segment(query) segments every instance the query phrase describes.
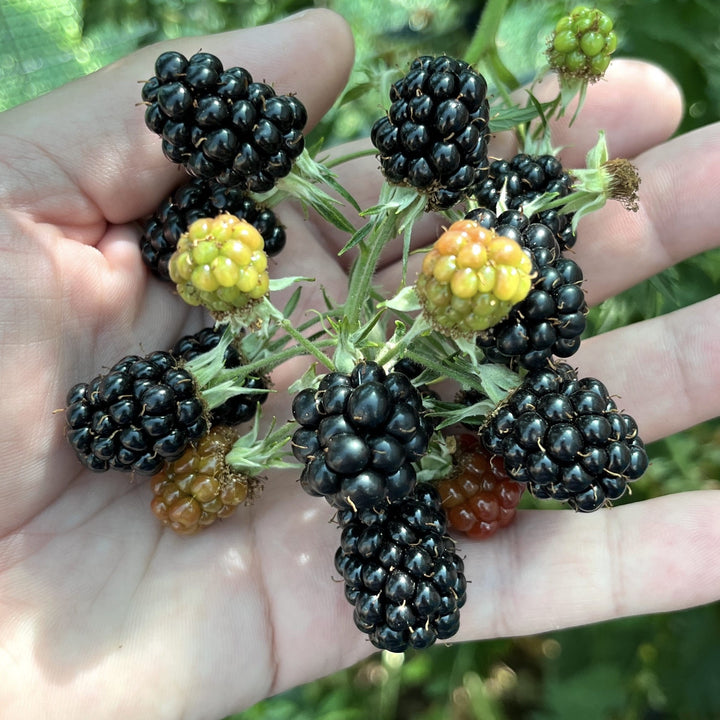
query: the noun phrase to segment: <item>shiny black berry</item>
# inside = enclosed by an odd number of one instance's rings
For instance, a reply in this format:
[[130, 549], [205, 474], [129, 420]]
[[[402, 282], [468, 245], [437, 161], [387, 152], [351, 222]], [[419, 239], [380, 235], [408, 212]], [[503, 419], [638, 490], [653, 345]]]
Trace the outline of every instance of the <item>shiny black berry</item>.
[[151, 475], [159, 471], [165, 462], [177, 459], [191, 442], [205, 435], [209, 428], [206, 410], [193, 376], [181, 367], [171, 354], [157, 351], [144, 358], [132, 355], [119, 360], [106, 374], [97, 376], [89, 382], [76, 384], [67, 394], [65, 413], [67, 439], [82, 464], [96, 472], [115, 470]]
[[340, 544], [335, 556], [335, 568], [343, 579], [346, 599], [354, 606], [353, 618], [358, 630], [367, 634], [374, 647], [401, 653], [408, 648], [425, 648], [437, 641], [451, 638], [459, 629], [460, 611], [466, 600], [466, 582], [462, 559], [455, 553], [455, 544], [447, 534], [447, 521], [437, 490], [429, 483], [419, 483], [409, 496], [380, 510], [342, 511], [337, 516], [342, 529]]
[[481, 440], [488, 451], [503, 458], [505, 469], [515, 480], [526, 483], [534, 497], [565, 501], [576, 510], [588, 512], [609, 504], [624, 494], [628, 483], [639, 478], [648, 467], [648, 457], [634, 418], [619, 410], [603, 383], [594, 378], [580, 378], [568, 364], [561, 363], [529, 372], [518, 389], [491, 414], [480, 430]]
[[[509, 160], [495, 160], [489, 164], [487, 176], [475, 190], [475, 198], [479, 206], [497, 212], [498, 208], [518, 210], [523, 210], [525, 206], [545, 193], [555, 193], [559, 197], [565, 197], [572, 191], [573, 179], [564, 169], [559, 159], [550, 154], [534, 155], [519, 153]], [[570, 249], [575, 243], [576, 236], [572, 229], [572, 213], [563, 213], [556, 210], [545, 210], [530, 216], [530, 222], [538, 222], [549, 227], [562, 250]]]
[[333, 372], [323, 376], [316, 389], [301, 390], [292, 401], [292, 413], [299, 426], [292, 438], [293, 455], [305, 465], [299, 481], [308, 494], [324, 496], [333, 507], [356, 510], [379, 507], [403, 498], [411, 492], [416, 482], [416, 472], [413, 464], [426, 453], [433, 429], [426, 417], [421, 395], [405, 375], [397, 372], [387, 372], [374, 362], [359, 362], [349, 374]]
[[294, 96], [277, 95], [271, 86], [262, 82], [254, 82], [249, 72], [239, 67], [225, 68], [218, 58], [208, 52], [198, 52], [188, 59], [176, 51], [159, 55], [155, 65], [155, 75], [143, 85], [141, 95], [146, 105], [145, 122], [149, 129], [162, 137], [162, 151], [170, 161], [182, 165], [192, 176], [255, 192], [262, 192], [272, 189], [276, 182], [290, 172], [293, 162], [304, 149], [303, 129], [307, 121], [307, 113], [299, 100]]
[[466, 198], [472, 188], [484, 179], [488, 165], [487, 153], [489, 108], [486, 96], [487, 86], [485, 79], [464, 62], [447, 56], [422, 56], [413, 61], [407, 74], [392, 85], [390, 93], [391, 104], [385, 116], [376, 121], [371, 132], [371, 140], [377, 149], [382, 171], [390, 184], [410, 186], [427, 195], [429, 208], [449, 208]]

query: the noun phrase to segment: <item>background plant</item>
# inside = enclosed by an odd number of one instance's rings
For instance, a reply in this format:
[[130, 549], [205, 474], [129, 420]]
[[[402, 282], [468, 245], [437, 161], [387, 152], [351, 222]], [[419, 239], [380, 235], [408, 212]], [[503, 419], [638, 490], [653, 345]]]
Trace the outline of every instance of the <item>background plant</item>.
[[[720, 668], [720, 604], [674, 613], [629, 619], [523, 638], [434, 647], [405, 657], [382, 653], [329, 677], [270, 698], [232, 719], [713, 718], [720, 716], [720, 694], [714, 689]], [[510, 74], [519, 84], [533, 77], [536, 69], [527, 60], [536, 58], [556, 19], [573, 5], [553, 0], [508, 0], [483, 4], [473, 0], [6, 0], [0, 5], [0, 112], [98, 68], [143, 45], [183, 35], [197, 35], [260, 24], [314, 4], [323, 4], [341, 13], [352, 25], [357, 42], [357, 64], [346, 93], [307, 140], [329, 145], [366, 135], [382, 105], [389, 72], [420, 52], [445, 52], [461, 57], [480, 48], [482, 62]], [[680, 132], [720, 120], [720, 7], [713, 0], [609, 0], [598, 5], [615, 19], [619, 37], [618, 55], [646, 58], [665, 67], [682, 84], [687, 110]], [[715, 250], [682, 263], [594, 308], [589, 317], [588, 335], [664, 313], [711, 296], [720, 284], [720, 251]], [[715, 420], [653, 444], [649, 447], [652, 463], [631, 501], [695, 488], [720, 487], [720, 423]], [[496, 13], [475, 33], [486, 4]], [[496, 31], [496, 44], [483, 45], [482, 32]]]

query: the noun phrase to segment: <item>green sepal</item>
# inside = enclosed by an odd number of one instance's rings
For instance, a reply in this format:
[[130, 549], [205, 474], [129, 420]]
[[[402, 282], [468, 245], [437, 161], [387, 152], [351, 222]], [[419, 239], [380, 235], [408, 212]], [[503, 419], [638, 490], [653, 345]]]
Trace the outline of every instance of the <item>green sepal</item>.
[[352, 233], [355, 229], [353, 225], [338, 209], [340, 202], [322, 189], [320, 185], [325, 185], [335, 192], [356, 210], [360, 210], [359, 206], [350, 193], [339, 183], [335, 174], [323, 164], [314, 160], [305, 148], [295, 161], [289, 174], [279, 180], [274, 188], [266, 193], [252, 195], [258, 202], [269, 208], [273, 207], [286, 198], [292, 198], [300, 202], [304, 208], [311, 207], [324, 219], [342, 231]]
[[291, 455], [287, 449], [294, 431], [294, 423], [288, 422], [283, 424], [281, 428], [275, 430], [276, 419], [273, 418], [269, 429], [264, 437], [260, 440], [260, 425], [262, 414], [258, 404], [252, 427], [249, 432], [239, 437], [225, 457], [228, 467], [233, 471], [255, 476], [259, 473], [271, 470], [294, 469], [300, 470], [303, 466], [296, 462], [288, 462], [285, 458]]
[[603, 207], [609, 199], [619, 200], [628, 210], [636, 211], [638, 207], [637, 192], [640, 181], [637, 171], [629, 161], [623, 159], [609, 160], [609, 153], [604, 130], [599, 132], [598, 142], [586, 154], [586, 167], [581, 169], [572, 169], [567, 171], [573, 179], [572, 193], [560, 198], [556, 193], [546, 193], [525, 205], [524, 212], [529, 216], [543, 210], [555, 208], [564, 213], [573, 213], [572, 228], [575, 232], [580, 221], [583, 217]]
[[412, 312], [422, 310], [422, 305], [416, 291], [415, 285], [409, 285], [400, 289], [398, 293], [394, 296], [381, 303], [380, 306], [402, 312]]
[[269, 288], [270, 292], [274, 292], [281, 291], [295, 284], [302, 282], [312, 282], [316, 279], [302, 276], [291, 276], [293, 277], [273, 278], [269, 280]]
[[485, 417], [495, 409], [498, 404], [489, 398], [486, 398], [468, 406], [455, 403], [436, 403], [436, 408], [429, 413], [443, 418], [436, 427], [438, 431], [459, 423], [471, 421]]
[[416, 471], [417, 481], [435, 483], [448, 476], [454, 467], [454, 455], [457, 449], [457, 443], [454, 436], [450, 435], [446, 436], [436, 432], [431, 440], [428, 451], [420, 460]]

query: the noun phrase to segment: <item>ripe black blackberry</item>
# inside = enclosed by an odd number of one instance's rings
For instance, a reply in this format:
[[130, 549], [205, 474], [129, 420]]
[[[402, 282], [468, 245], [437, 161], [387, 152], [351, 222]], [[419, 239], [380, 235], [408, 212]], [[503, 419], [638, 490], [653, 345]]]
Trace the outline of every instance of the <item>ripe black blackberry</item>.
[[339, 509], [360, 509], [383, 506], [389, 501], [397, 501], [412, 492], [416, 482], [416, 474], [413, 464], [426, 453], [433, 428], [425, 416], [421, 395], [404, 374], [397, 372], [387, 373], [374, 362], [360, 362], [349, 375], [334, 371], [323, 377], [317, 390], [305, 389], [295, 396], [292, 406], [293, 416], [300, 426], [293, 435], [292, 446], [295, 457], [305, 465], [300, 478], [301, 485], [308, 494], [325, 497], [330, 504]]
[[[523, 210], [524, 206], [546, 193], [557, 193], [559, 197], [565, 197], [572, 191], [573, 179], [555, 156], [548, 154], [534, 156], [523, 153], [519, 153], [509, 160], [498, 159], [490, 163], [487, 176], [483, 182], [475, 189], [475, 198], [479, 206], [497, 212], [499, 201], [503, 198], [506, 209]], [[554, 209], [549, 209], [530, 215], [530, 221], [542, 223], [552, 229], [561, 250], [569, 249], [576, 243], [576, 236], [572, 228], [572, 213], [561, 213]]]
[[580, 346], [581, 336], [585, 329], [588, 309], [582, 284], [584, 275], [575, 261], [563, 256], [552, 230], [540, 222], [532, 222], [521, 211], [509, 210], [498, 215], [487, 209], [476, 209], [466, 215], [487, 227], [493, 227], [497, 233], [513, 238], [530, 251], [536, 275], [531, 289], [526, 298], [514, 306], [507, 318], [492, 327], [477, 333], [476, 341], [489, 361], [506, 364], [512, 367], [536, 368], [544, 366], [553, 355], [562, 358], [571, 357]]
[[460, 610], [466, 600], [466, 584], [463, 561], [456, 553], [454, 541], [447, 535], [447, 521], [437, 489], [427, 483], [419, 483], [411, 496], [378, 510], [346, 511], [337, 514], [342, 529], [341, 542], [335, 556], [335, 568], [343, 576], [346, 599], [354, 606], [353, 619], [359, 630], [367, 634], [375, 647], [393, 652], [402, 652], [408, 648], [427, 648], [436, 641], [451, 638], [459, 630]]
[[465, 62], [446, 56], [420, 56], [413, 61], [407, 74], [392, 85], [390, 93], [391, 105], [386, 115], [375, 121], [370, 138], [377, 149], [383, 174], [390, 184], [410, 186], [427, 195], [429, 209], [448, 209], [465, 198], [472, 188], [483, 180], [487, 171], [487, 144], [489, 140], [487, 86], [486, 80]]
[[264, 250], [268, 256], [275, 256], [284, 248], [286, 241], [285, 227], [279, 223], [273, 211], [258, 204], [241, 188], [224, 186], [212, 180], [193, 178], [186, 184], [178, 188], [160, 205], [152, 216], [145, 221], [140, 242], [141, 251], [144, 262], [154, 274], [163, 279], [170, 281], [168, 264], [180, 237], [194, 221], [203, 218], [213, 218], [223, 213], [228, 213], [245, 220], [258, 229], [265, 242]]
[[634, 418], [620, 411], [603, 383], [593, 377], [579, 378], [575, 370], [565, 363], [529, 372], [521, 384], [488, 418], [479, 435], [488, 451], [503, 458], [505, 470], [514, 480], [525, 483], [535, 497], [565, 501], [577, 511], [590, 512], [607, 505], [624, 494], [628, 483], [640, 477], [648, 466], [648, 457]]
[[[210, 411], [210, 417], [212, 425], [232, 426], [250, 421], [256, 413], [257, 403], [264, 403], [267, 398], [267, 392], [243, 393], [241, 391]], [[178, 340], [171, 351], [176, 358], [188, 362], [217, 346], [225, 331], [225, 325], [204, 328], [194, 334], [184, 336]], [[224, 367], [230, 369], [239, 367], [243, 364], [244, 360], [237, 348], [232, 344], [227, 347], [224, 357]], [[267, 378], [260, 375], [251, 375], [244, 380], [243, 386], [249, 390], [268, 390], [269, 382]]]
[[238, 67], [224, 68], [222, 62], [210, 53], [197, 53], [188, 58], [177, 52], [163, 52], [155, 61], [155, 75], [142, 86], [142, 97], [146, 104], [145, 125], [162, 138], [162, 149], [168, 159], [183, 166], [194, 177], [213, 179], [222, 184], [246, 189], [255, 192], [264, 192], [273, 188], [277, 180], [287, 175], [304, 147], [303, 129], [307, 121], [307, 111], [295, 96], [277, 94], [269, 84], [254, 81], [247, 69]]
[[67, 438], [81, 463], [93, 471], [117, 470], [151, 476], [161, 469], [165, 461], [179, 458], [191, 441], [201, 438], [208, 432], [209, 426], [205, 407], [194, 378], [169, 352], [157, 351], [145, 357], [129, 355], [113, 365], [106, 374], [97, 376], [89, 382], [75, 384], [67, 393], [65, 413]]

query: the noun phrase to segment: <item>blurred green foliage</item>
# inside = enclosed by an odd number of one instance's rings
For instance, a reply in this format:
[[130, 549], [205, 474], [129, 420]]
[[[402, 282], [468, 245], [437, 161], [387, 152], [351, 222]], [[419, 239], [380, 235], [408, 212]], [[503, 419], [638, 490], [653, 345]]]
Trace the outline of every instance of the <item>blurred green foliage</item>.
[[[399, 656], [379, 653], [351, 668], [264, 701], [236, 716], [233, 720], [361, 720], [439, 720], [709, 720], [720, 717], [720, 692], [715, 681], [720, 672], [720, 606], [716, 604], [687, 611], [621, 620], [539, 636], [470, 643]], [[254, 26], [320, 3], [341, 13], [352, 25], [357, 43], [357, 64], [345, 95], [313, 133], [312, 140], [333, 143], [365, 135], [385, 97], [381, 90], [410, 57], [418, 53], [439, 52], [462, 55], [470, 42], [484, 5], [481, 0], [329, 0], [323, 3], [294, 0], [7, 0], [0, 3], [0, 112], [101, 67], [140, 46], [170, 38]], [[620, 42], [618, 54], [650, 60], [666, 68], [683, 87], [687, 111], [680, 130], [686, 131], [720, 120], [720, 5], [714, 0], [608, 0], [597, 5], [615, 18]], [[671, 311], [713, 295], [720, 285], [720, 250], [684, 262], [591, 310], [588, 335]], [[650, 445], [651, 467], [628, 501], [690, 489], [720, 487], [720, 423], [716, 420]], [[555, 0], [510, 0], [497, 34], [497, 50], [505, 66], [522, 82], [536, 73], [542, 48], [555, 20], [572, 5]]]

